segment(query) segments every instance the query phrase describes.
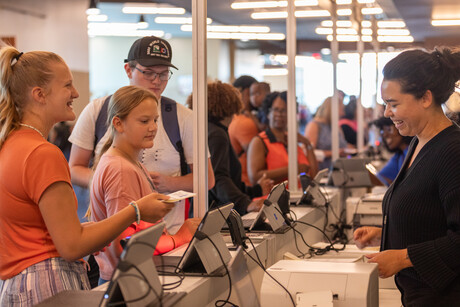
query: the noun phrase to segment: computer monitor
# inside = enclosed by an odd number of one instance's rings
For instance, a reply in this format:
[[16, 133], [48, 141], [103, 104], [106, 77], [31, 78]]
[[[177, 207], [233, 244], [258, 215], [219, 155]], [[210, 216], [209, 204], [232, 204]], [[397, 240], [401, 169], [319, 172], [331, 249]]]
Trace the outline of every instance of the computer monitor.
[[[179, 261], [177, 269], [182, 271], [187, 275], [223, 275], [225, 272], [223, 263], [219, 255], [219, 252], [226, 264], [230, 261], [231, 257], [229, 250], [226, 245], [220, 232], [234, 205], [231, 203], [224, 206], [208, 211], [198, 227], [191, 241]], [[204, 233], [210, 240], [203, 236]]]
[[229, 263], [228, 268], [232, 283], [238, 298], [239, 302], [239, 306], [258, 307], [260, 306], [255, 286], [250, 274], [246, 259], [243, 252], [243, 248], [240, 246], [237, 250], [235, 255]]
[[[120, 257], [120, 260], [113, 274], [110, 282], [99, 306], [125, 305], [130, 306], [165, 305], [163, 299], [165, 294], [152, 258], [155, 249], [158, 241], [162, 234], [165, 226], [165, 222], [161, 222], [151, 227], [141, 231], [131, 236], [126, 245]], [[184, 296], [186, 292], [179, 292], [175, 297], [172, 303], [176, 302]]]
[[369, 161], [369, 159], [355, 158], [345, 159], [347, 158], [340, 158], [334, 161], [330, 177], [334, 186], [345, 187], [369, 187], [373, 186], [366, 165]]

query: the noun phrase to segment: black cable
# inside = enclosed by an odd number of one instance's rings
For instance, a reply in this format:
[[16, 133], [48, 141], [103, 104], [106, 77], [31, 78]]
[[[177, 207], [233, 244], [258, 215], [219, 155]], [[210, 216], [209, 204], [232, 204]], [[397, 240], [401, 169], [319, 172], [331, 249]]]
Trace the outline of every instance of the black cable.
[[[168, 271], [160, 269], [170, 267], [174, 269], [177, 267], [173, 265], [167, 265], [161, 264], [163, 265], [157, 266], [157, 270], [163, 277], [163, 281], [162, 286], [163, 284], [163, 290], [173, 290], [179, 287], [182, 283], [185, 278], [185, 273], [180, 269], [177, 271]], [[167, 283], [164, 282], [164, 278], [165, 276], [169, 276], [178, 277], [179, 279], [178, 281]]]
[[300, 254], [300, 257], [304, 258], [306, 254], [301, 251], [298, 246], [297, 240], [296, 233], [297, 232], [293, 231], [294, 237], [295, 246], [297, 250]]
[[257, 260], [252, 257], [247, 251], [243, 249], [244, 252], [257, 264], [261, 267], [266, 274], [280, 286], [282, 287], [289, 296], [290, 299], [294, 307], [296, 306], [294, 299], [288, 289], [284, 286], [269, 273], [267, 271], [263, 265], [260, 259], [253, 243], [252, 240], [249, 239], [257, 258]]
[[232, 291], [232, 283], [230, 274], [227, 266], [218, 248], [208, 235], [203, 232], [199, 231], [197, 232], [199, 235], [209, 240], [209, 242], [213, 245], [217, 252], [219, 256], [226, 271], [228, 277], [229, 283], [229, 292], [226, 300], [218, 300], [215, 302], [215, 306], [218, 307], [222, 307], [226, 305], [227, 303], [235, 307], [239, 306], [229, 301]]

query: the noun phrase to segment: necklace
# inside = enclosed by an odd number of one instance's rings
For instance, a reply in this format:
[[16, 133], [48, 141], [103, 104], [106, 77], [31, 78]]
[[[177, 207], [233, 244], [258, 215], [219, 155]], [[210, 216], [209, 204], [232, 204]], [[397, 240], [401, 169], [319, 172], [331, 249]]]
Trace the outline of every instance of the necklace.
[[19, 123], [20, 126], [23, 126], [34, 130], [40, 134], [43, 138], [45, 138], [41, 131], [34, 127], [30, 125], [22, 123]]
[[152, 190], [152, 191], [156, 191], [156, 188], [152, 181], [150, 177], [146, 172], [139, 161], [134, 160], [126, 153], [122, 150], [114, 146], [112, 146], [112, 148], [119, 152], [122, 156], [130, 162], [135, 165], [141, 170], [148, 182]]

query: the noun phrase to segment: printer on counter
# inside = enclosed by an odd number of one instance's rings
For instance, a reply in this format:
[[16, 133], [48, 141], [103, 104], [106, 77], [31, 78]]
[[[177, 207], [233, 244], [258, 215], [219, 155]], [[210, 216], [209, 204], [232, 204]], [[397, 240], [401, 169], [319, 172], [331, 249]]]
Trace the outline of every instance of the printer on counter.
[[[365, 306], [370, 307], [378, 307], [379, 301], [378, 269], [376, 264], [358, 262], [354, 263], [321, 262], [298, 260], [281, 260], [269, 268], [267, 272], [271, 275], [287, 289], [296, 302], [296, 306], [322, 306], [345, 307]], [[286, 291], [269, 276], [264, 274], [261, 290], [261, 305], [268, 307], [291, 306], [292, 302]]]

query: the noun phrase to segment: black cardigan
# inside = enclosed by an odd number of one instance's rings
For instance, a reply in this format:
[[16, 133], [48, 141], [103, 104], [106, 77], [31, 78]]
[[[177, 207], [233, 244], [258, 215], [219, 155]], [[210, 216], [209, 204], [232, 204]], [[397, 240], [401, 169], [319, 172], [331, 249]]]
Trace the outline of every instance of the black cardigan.
[[383, 215], [384, 225], [382, 233], [382, 250], [407, 248], [413, 267], [404, 269], [396, 275], [396, 279], [408, 281], [409, 290], [428, 288], [434, 289], [436, 293], [441, 293], [443, 289], [457, 287], [460, 283], [460, 132], [460, 128], [454, 124], [442, 131], [428, 142], [420, 151], [410, 168], [407, 167], [419, 140], [415, 137], [412, 141], [405, 160], [400, 172], [393, 183], [389, 188], [383, 200]]
[[229, 202], [233, 202], [237, 211], [242, 215], [246, 213], [248, 205], [251, 203], [251, 197], [261, 196], [262, 192], [261, 187], [257, 185], [253, 187], [248, 187], [241, 181], [241, 165], [235, 152], [230, 142], [227, 128], [219, 123], [214, 121], [208, 121], [208, 146], [210, 151], [212, 164], [215, 177], [215, 186], [210, 190], [209, 197], [210, 202], [215, 201], [219, 206]]

